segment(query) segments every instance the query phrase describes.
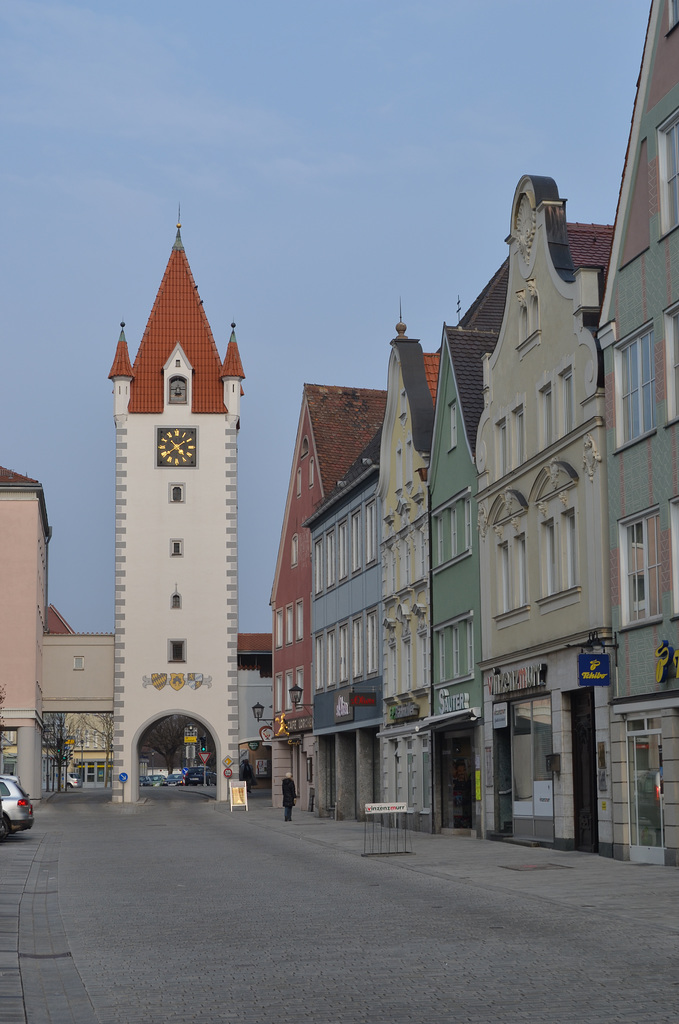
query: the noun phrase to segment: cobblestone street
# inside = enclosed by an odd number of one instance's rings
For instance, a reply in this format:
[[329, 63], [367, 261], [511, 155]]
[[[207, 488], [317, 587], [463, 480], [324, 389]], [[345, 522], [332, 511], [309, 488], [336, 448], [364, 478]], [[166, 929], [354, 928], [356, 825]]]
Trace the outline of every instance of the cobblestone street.
[[258, 794], [247, 811], [229, 812], [200, 791], [158, 790], [138, 807], [112, 806], [103, 794], [61, 793], [38, 808], [35, 828], [0, 845], [0, 1018], [4, 1024], [135, 1024], [181, 1024], [185, 1022], [263, 1024], [389, 1022], [512, 1024], [531, 1022], [676, 1022], [679, 887], [674, 869], [617, 863], [600, 858], [461, 838], [414, 835], [412, 855], [363, 858], [363, 825], [322, 820], [296, 809], [291, 825]]

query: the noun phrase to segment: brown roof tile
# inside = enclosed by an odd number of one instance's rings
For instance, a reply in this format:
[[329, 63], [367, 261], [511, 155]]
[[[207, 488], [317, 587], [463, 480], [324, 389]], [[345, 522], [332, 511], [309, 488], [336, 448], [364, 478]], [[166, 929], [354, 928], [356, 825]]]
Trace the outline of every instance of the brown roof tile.
[[599, 267], [603, 269], [607, 268], [610, 257], [613, 238], [613, 225], [567, 223], [569, 245], [574, 267]]
[[178, 232], [177, 240], [172, 251], [142, 339], [133, 366], [134, 379], [130, 388], [129, 413], [161, 413], [164, 407], [163, 380], [162, 369], [179, 341], [193, 369], [192, 394], [192, 412], [197, 413], [224, 413], [223, 386], [221, 379], [221, 362], [207, 318]]
[[440, 358], [440, 352], [435, 353], [423, 353], [425, 371], [427, 383], [432, 396], [432, 400], [435, 404], [436, 398]]
[[47, 632], [51, 634], [67, 634], [74, 635], [75, 631], [72, 628], [66, 621], [53, 604], [48, 605], [47, 622]]
[[227, 347], [227, 350], [221, 372], [221, 377], [239, 377], [242, 381], [245, 377], [235, 336], [233, 331]]
[[270, 652], [272, 649], [272, 633], [238, 633], [238, 650], [246, 652]]
[[38, 484], [38, 481], [3, 467], [0, 467], [0, 483], [4, 484], [23, 483]]
[[310, 384], [305, 384], [304, 389], [314, 437], [324, 495], [329, 494], [351, 465], [382, 425], [386, 403], [386, 391]]
[[128, 351], [128, 348], [123, 329], [121, 332], [117, 346], [114, 361], [109, 374], [109, 379], [116, 377], [133, 377], [133, 373]]

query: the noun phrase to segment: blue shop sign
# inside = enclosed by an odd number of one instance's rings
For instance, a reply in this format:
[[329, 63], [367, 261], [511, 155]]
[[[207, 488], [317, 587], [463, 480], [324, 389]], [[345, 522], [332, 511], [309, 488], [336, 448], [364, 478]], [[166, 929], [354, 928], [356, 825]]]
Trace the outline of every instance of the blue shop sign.
[[605, 653], [591, 654], [580, 653], [578, 657], [578, 685], [583, 686], [605, 686], [610, 685], [610, 655]]

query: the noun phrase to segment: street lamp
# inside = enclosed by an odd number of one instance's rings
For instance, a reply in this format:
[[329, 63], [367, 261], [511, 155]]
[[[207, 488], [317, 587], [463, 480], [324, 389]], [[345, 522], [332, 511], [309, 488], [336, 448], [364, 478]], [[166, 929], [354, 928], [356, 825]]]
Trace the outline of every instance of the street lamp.
[[267, 724], [272, 724], [274, 720], [263, 719], [263, 715], [265, 710], [264, 706], [258, 701], [252, 708], [253, 715], [258, 722], [264, 721], [266, 725]]
[[302, 709], [312, 713], [314, 709], [310, 706], [302, 704], [301, 701], [303, 694], [303, 688], [296, 684], [288, 690], [294, 710]]

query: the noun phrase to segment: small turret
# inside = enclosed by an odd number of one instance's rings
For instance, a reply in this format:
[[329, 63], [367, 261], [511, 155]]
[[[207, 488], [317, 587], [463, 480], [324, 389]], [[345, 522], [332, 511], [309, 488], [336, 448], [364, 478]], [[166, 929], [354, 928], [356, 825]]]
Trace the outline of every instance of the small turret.
[[117, 426], [124, 422], [127, 417], [130, 394], [130, 384], [134, 377], [128, 351], [124, 330], [125, 322], [120, 322], [121, 330], [112, 367], [108, 376], [113, 382], [114, 408], [114, 420]]
[[245, 379], [235, 334], [235, 328], [236, 324], [232, 322], [231, 326], [232, 330], [221, 372], [221, 377], [224, 387], [224, 402], [227, 408], [229, 416], [234, 418], [239, 426], [240, 416], [240, 399], [243, 392], [241, 381]]

